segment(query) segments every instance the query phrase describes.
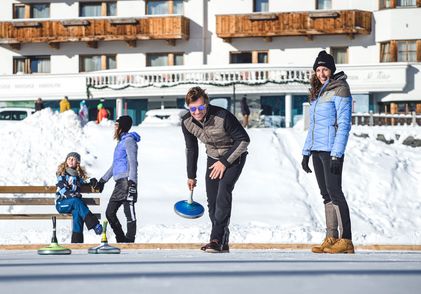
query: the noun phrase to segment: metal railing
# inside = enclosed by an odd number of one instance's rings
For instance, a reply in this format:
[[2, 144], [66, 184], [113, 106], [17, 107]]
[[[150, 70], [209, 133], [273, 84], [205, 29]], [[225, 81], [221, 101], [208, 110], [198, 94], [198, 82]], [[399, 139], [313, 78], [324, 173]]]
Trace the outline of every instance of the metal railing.
[[375, 114], [371, 111], [368, 113], [352, 113], [352, 124], [355, 125], [378, 126], [391, 126], [404, 125], [421, 126], [421, 114], [416, 114], [414, 111], [410, 114], [389, 114], [383, 113]]

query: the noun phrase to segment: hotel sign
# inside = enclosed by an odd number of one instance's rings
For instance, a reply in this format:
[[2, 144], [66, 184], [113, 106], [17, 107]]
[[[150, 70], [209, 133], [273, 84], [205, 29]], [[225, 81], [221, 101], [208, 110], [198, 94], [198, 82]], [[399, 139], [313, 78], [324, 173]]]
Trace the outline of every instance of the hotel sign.
[[407, 71], [408, 65], [405, 63], [389, 63], [387, 64], [382, 64], [358, 66], [354, 65], [352, 66], [342, 66], [337, 70], [343, 70], [348, 77], [347, 82], [349, 83], [352, 93], [389, 92], [393, 91], [396, 92], [402, 92], [407, 84]]
[[76, 75], [47, 75], [39, 76], [35, 75], [21, 76], [14, 76], [0, 77], [0, 100], [6, 101], [15, 100], [35, 100], [38, 96], [46, 100], [58, 100], [65, 96], [76, 98], [85, 98], [86, 94], [85, 77]]

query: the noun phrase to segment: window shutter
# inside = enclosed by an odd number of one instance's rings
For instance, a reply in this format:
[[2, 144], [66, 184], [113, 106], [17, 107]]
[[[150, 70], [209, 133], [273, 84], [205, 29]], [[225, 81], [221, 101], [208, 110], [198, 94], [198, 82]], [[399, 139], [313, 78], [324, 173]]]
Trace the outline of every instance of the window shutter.
[[107, 13], [107, 2], [102, 2], [101, 5], [101, 16], [105, 16], [109, 15]]
[[101, 58], [101, 70], [106, 70], [107, 68], [107, 57], [106, 55], [102, 55]]
[[[417, 62], [421, 62], [421, 40], [417, 40], [416, 44], [416, 48]], [[421, 0], [418, 0], [420, 1], [421, 1]]]
[[168, 7], [169, 5], [168, 10], [168, 14], [174, 14], [174, 0], [169, 0], [168, 3]]
[[391, 62], [397, 62], [397, 42], [394, 40], [393, 39], [390, 43], [390, 50]]
[[396, 0], [390, 0], [391, 4], [390, 3], [390, 8], [396, 8]]

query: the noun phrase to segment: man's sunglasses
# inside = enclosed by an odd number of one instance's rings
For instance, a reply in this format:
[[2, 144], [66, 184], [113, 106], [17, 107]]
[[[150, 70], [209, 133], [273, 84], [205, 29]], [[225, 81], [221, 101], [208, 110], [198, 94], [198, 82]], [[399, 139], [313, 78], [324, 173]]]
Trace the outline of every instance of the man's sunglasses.
[[199, 107], [193, 106], [189, 107], [190, 112], [196, 112], [196, 110], [203, 111], [206, 109], [206, 105], [204, 104], [202, 105], [197, 106]]

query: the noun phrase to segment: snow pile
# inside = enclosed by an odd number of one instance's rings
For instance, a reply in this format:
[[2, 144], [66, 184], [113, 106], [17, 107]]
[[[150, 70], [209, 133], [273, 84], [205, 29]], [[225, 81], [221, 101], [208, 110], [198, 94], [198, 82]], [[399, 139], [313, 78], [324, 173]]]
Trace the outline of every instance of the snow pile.
[[50, 185], [55, 183], [55, 172], [59, 163], [63, 162], [68, 152], [73, 151], [79, 152], [84, 158], [88, 165], [93, 160], [83, 142], [85, 141], [81, 127], [76, 115], [71, 110], [62, 114], [54, 113], [49, 109], [45, 109], [12, 126], [4, 127], [0, 128], [0, 137], [3, 139], [1, 143], [0, 166], [1, 173], [0, 184], [5, 185], [12, 185], [16, 184], [25, 185]]
[[[231, 224], [231, 242], [319, 243], [324, 235], [324, 214], [322, 201], [314, 174], [306, 174], [301, 169], [301, 151], [306, 133], [299, 128], [289, 129], [253, 129], [248, 129], [251, 140], [246, 165], [234, 191]], [[354, 240], [356, 244], [421, 244], [421, 187], [418, 182], [421, 177], [421, 149], [409, 147], [401, 144], [408, 135], [421, 139], [421, 128], [403, 127], [352, 127], [344, 165], [343, 187], [350, 206]], [[0, 128], [0, 185], [54, 185], [57, 165], [62, 162], [69, 151], [78, 151], [82, 156], [82, 163], [92, 177], [100, 178], [111, 165], [114, 147], [112, 121], [105, 121], [98, 125], [92, 122], [82, 128], [75, 114], [70, 111], [59, 114], [44, 109], [12, 128]], [[137, 242], [206, 242], [209, 237], [210, 225], [207, 215], [195, 220], [187, 220], [176, 215], [173, 210], [174, 203], [188, 197], [186, 181], [184, 138], [180, 127], [171, 126], [158, 128], [141, 125], [132, 129], [143, 137], [139, 145], [139, 200], [136, 205], [138, 221]], [[47, 221], [11, 221], [1, 220], [2, 229], [0, 244], [29, 243], [48, 243], [51, 232], [51, 224]], [[200, 144], [198, 186], [195, 190], [194, 199], [206, 206], [206, 194], [204, 180], [206, 158], [203, 144]], [[101, 206], [92, 208], [94, 212], [104, 212], [115, 183], [110, 179], [101, 195]], [[70, 221], [59, 221], [58, 228], [59, 242], [70, 242], [71, 228]], [[97, 243], [98, 239], [93, 232], [85, 232], [85, 243]], [[384, 134], [385, 138], [396, 140], [391, 146], [376, 140], [377, 134]], [[4, 211], [14, 212], [26, 209], [33, 212], [35, 208], [3, 207]], [[125, 218], [123, 212], [118, 212], [124, 228]], [[352, 134], [367, 133], [369, 138], [358, 137]], [[114, 243], [114, 237], [111, 231], [108, 238]], [[48, 212], [55, 211], [52, 206]]]

